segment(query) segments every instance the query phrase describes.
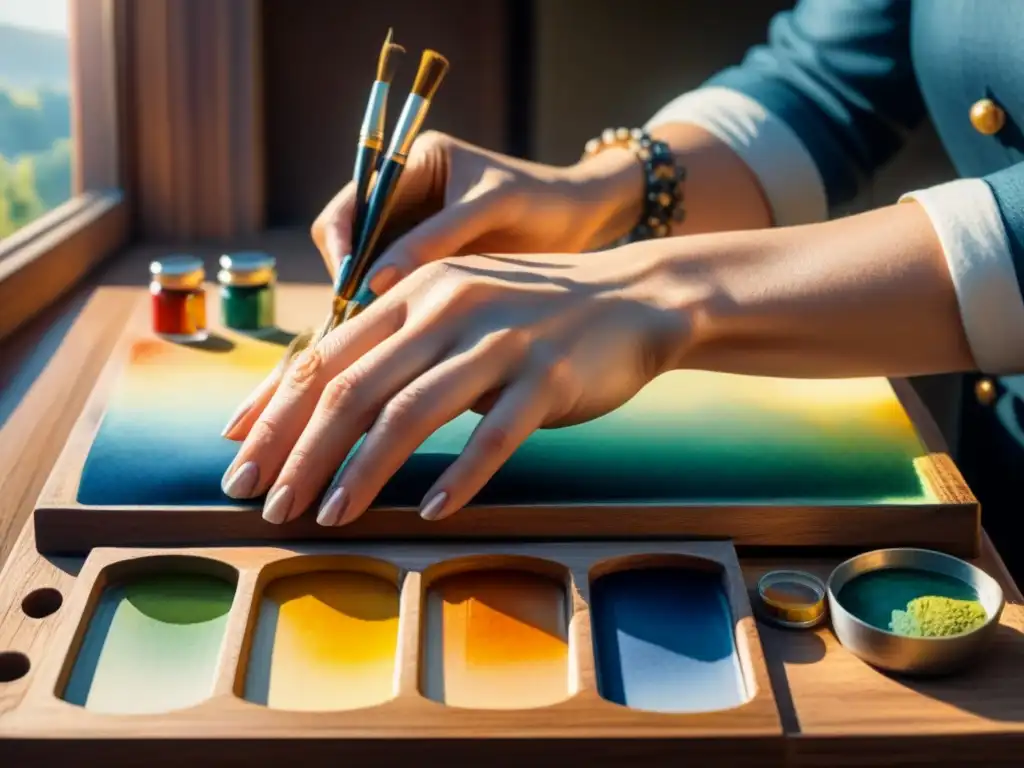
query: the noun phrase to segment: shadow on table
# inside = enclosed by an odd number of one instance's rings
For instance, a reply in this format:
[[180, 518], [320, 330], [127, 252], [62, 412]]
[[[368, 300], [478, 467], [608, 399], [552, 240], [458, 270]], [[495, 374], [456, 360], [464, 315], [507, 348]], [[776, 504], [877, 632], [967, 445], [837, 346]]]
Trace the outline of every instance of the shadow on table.
[[767, 670], [774, 694], [784, 732], [788, 734], [800, 733], [800, 728], [785, 666], [789, 664], [813, 664], [823, 659], [826, 652], [826, 645], [815, 631], [782, 629], [759, 621], [757, 626], [765, 656]]
[[946, 703], [959, 709], [996, 722], [1024, 723], [1024, 633], [1014, 627], [1000, 625], [991, 645], [971, 666], [948, 676], [930, 679], [888, 675], [893, 680], [920, 694]]

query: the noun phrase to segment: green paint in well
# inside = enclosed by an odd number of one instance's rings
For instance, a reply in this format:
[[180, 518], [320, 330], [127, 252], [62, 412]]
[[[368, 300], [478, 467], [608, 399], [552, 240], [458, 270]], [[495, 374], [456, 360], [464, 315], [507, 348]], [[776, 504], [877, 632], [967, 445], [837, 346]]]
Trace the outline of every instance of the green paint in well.
[[199, 574], [175, 574], [142, 577], [105, 589], [91, 619], [63, 698], [69, 702], [97, 712], [127, 714], [162, 713], [195, 705], [212, 695], [216, 670], [235, 587], [223, 579]]
[[978, 601], [977, 591], [965, 581], [947, 575], [918, 569], [898, 568], [885, 568], [861, 574], [842, 587], [837, 596], [838, 602], [849, 612], [857, 618], [872, 626], [885, 631], [892, 631], [891, 626], [894, 611], [906, 611], [911, 602], [923, 597], [938, 597], [966, 601]]

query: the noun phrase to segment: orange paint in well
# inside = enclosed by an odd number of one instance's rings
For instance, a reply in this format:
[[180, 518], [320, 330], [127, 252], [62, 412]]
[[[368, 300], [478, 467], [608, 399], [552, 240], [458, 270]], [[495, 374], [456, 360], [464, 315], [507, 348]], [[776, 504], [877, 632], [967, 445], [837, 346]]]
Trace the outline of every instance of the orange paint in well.
[[523, 571], [498, 570], [461, 573], [440, 579], [428, 590], [426, 654], [422, 686], [427, 696], [452, 706], [483, 709], [514, 709], [547, 706], [568, 697], [568, 654], [566, 594], [565, 585], [548, 577]]

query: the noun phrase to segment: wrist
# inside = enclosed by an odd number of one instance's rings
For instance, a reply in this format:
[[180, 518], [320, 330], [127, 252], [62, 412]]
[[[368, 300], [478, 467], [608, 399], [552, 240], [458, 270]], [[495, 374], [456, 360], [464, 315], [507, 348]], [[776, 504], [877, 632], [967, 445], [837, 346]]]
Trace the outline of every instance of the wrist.
[[[701, 357], [705, 348], [713, 344], [716, 330], [714, 320], [718, 311], [720, 292], [717, 260], [710, 253], [713, 247], [688, 247], [684, 241], [692, 238], [670, 238], [629, 243], [606, 251], [609, 282], [622, 287], [621, 294], [632, 304], [641, 309], [637, 316], [641, 317], [648, 375], [652, 378], [668, 371], [692, 367]], [[696, 236], [693, 240], [708, 240], [707, 236]]]
[[630, 232], [640, 220], [644, 205], [645, 183], [643, 164], [633, 151], [622, 147], [611, 147], [595, 155], [584, 158], [565, 169], [566, 179], [573, 187], [573, 198], [580, 201], [586, 210], [590, 233], [588, 249], [596, 249], [616, 241]]

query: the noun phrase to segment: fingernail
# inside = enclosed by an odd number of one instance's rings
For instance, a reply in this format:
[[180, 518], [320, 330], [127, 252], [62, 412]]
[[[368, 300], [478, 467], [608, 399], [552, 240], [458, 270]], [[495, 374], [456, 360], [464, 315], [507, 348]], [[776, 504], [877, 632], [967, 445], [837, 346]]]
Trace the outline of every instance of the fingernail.
[[437, 519], [442, 511], [444, 506], [448, 499], [448, 494], [443, 491], [434, 496], [421, 510], [421, 517], [428, 521]]
[[269, 522], [276, 524], [282, 523], [286, 520], [292, 505], [294, 495], [290, 486], [285, 485], [276, 490], [269, 496], [264, 509], [263, 518]]
[[227, 496], [238, 499], [248, 498], [253, 494], [258, 480], [259, 474], [258, 466], [253, 461], [248, 461], [232, 473], [229, 469], [222, 480], [222, 490]]
[[223, 437], [227, 437], [237, 425], [240, 420], [250, 411], [253, 406], [253, 400], [251, 399], [243, 403], [235, 412], [221, 433]]
[[399, 279], [399, 274], [397, 268], [390, 266], [386, 266], [381, 268], [369, 278], [369, 284], [374, 293], [379, 296], [391, 288]]
[[326, 526], [333, 526], [337, 524], [347, 508], [349, 499], [348, 495], [343, 487], [338, 487], [331, 492], [326, 501], [321, 508], [317, 518], [318, 525]]

